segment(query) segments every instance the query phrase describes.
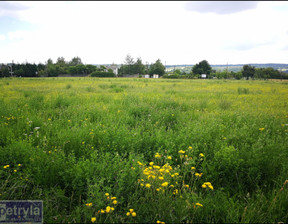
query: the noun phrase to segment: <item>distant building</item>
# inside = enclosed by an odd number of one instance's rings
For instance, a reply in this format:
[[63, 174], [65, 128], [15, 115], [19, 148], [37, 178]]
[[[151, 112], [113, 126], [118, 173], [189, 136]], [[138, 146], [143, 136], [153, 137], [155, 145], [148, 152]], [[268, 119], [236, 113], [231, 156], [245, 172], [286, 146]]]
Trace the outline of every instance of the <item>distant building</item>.
[[153, 78], [159, 78], [159, 75], [157, 74], [153, 74]]
[[207, 75], [205, 74], [201, 74], [201, 78], [204, 79], [208, 78], [207, 77]]
[[145, 74], [144, 77], [145, 78], [150, 78], [150, 75], [149, 74]]
[[107, 72], [110, 68], [117, 77], [118, 75], [118, 66], [114, 64], [106, 66], [107, 70], [105, 71]]

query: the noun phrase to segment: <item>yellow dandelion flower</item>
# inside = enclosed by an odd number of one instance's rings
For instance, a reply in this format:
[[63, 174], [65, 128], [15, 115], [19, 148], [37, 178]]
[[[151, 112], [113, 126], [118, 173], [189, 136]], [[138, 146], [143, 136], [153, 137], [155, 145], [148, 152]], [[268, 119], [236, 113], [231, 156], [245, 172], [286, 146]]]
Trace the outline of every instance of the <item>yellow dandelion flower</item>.
[[140, 186], [144, 187], [143, 186], [145, 185], [141, 183]]
[[109, 207], [108, 205], [106, 208], [106, 213], [109, 213], [111, 209], [110, 205]]
[[150, 162], [149, 165], [152, 166], [153, 166], [154, 162]]
[[131, 214], [128, 212], [127, 211], [126, 216], [129, 216]]
[[111, 207], [111, 210], [114, 211], [115, 210], [114, 207]]
[[152, 186], [149, 184], [144, 185], [147, 187], [145, 188], [150, 188]]
[[260, 131], [262, 131], [266, 128], [259, 128]]
[[93, 223], [96, 221], [96, 217], [92, 217], [91, 220], [92, 224]]
[[133, 212], [132, 215], [134, 218], [136, 216], [136, 212]]
[[14, 170], [14, 172], [17, 172], [17, 170]]
[[117, 200], [115, 200], [111, 203], [116, 204], [117, 204]]
[[199, 154], [200, 157], [204, 157], [204, 154], [202, 153]]
[[171, 160], [173, 158], [170, 156], [168, 156], [167, 159]]
[[168, 186], [173, 188], [175, 186], [173, 185]]
[[4, 169], [8, 168], [6, 167], [8, 166], [3, 166]]
[[191, 150], [192, 150], [192, 146], [189, 146], [188, 149]]
[[178, 176], [180, 174], [178, 173], [174, 173], [175, 176]]
[[157, 154], [156, 153], [155, 158], [161, 158], [161, 155]]
[[160, 176], [159, 179], [160, 180], [164, 180], [164, 177]]
[[202, 184], [202, 188], [206, 188], [206, 185], [204, 184]]
[[129, 210], [131, 214], [134, 210], [135, 209], [129, 209]]
[[160, 185], [164, 187], [168, 186], [169, 183], [167, 182], [165, 182]]
[[182, 150], [179, 150], [178, 153], [183, 154], [186, 152]]
[[185, 185], [185, 187], [189, 188], [189, 185]]
[[22, 164], [18, 164], [19, 167], [23, 165]]
[[92, 203], [87, 203], [86, 206], [88, 207], [92, 207]]
[[109, 193], [105, 193], [105, 196], [109, 196]]
[[195, 170], [196, 168], [195, 167], [191, 167], [191, 170]]
[[203, 205], [199, 203], [197, 203], [194, 205], [201, 207], [203, 207]]
[[111, 200], [116, 200], [116, 197], [111, 197]]

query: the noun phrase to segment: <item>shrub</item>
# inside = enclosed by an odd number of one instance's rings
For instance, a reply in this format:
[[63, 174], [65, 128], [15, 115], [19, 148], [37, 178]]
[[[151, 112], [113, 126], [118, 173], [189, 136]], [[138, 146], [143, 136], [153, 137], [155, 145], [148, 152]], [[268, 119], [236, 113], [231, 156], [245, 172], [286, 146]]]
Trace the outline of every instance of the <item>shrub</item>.
[[91, 73], [90, 76], [93, 77], [115, 77], [115, 74], [112, 72], [105, 72], [98, 71]]

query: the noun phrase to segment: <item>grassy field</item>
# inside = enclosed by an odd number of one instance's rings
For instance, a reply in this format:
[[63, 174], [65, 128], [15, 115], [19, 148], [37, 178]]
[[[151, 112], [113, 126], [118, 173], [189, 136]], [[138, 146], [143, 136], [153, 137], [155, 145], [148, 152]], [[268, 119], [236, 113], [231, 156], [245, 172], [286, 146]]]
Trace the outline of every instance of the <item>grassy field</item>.
[[170, 80], [158, 79], [86, 78], [4, 78], [0, 80], [0, 200], [44, 200], [44, 223], [90, 223], [128, 223], [179, 223], [204, 222], [239, 223], [288, 222], [288, 82], [232, 80]]

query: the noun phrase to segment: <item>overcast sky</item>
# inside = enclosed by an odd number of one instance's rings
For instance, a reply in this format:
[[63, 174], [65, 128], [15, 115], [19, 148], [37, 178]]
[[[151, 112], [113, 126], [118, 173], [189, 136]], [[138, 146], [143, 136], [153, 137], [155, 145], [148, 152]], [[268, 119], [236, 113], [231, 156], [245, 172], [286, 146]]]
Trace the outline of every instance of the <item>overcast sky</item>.
[[19, 62], [44, 63], [50, 58], [55, 62], [59, 56], [64, 57], [67, 62], [77, 55], [85, 64], [122, 64], [129, 53], [135, 60], [140, 56], [143, 62], [153, 63], [159, 58], [163, 64], [171, 65], [176, 64], [195, 64], [205, 59], [211, 64], [277, 63], [288, 63], [288, 2], [282, 1], [222, 1], [198, 1], [166, 1], [102, 1], [62, 1], [26, 1], [22, 2], [12, 1], [0, 1], [0, 63]]

